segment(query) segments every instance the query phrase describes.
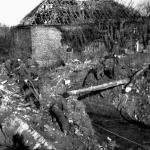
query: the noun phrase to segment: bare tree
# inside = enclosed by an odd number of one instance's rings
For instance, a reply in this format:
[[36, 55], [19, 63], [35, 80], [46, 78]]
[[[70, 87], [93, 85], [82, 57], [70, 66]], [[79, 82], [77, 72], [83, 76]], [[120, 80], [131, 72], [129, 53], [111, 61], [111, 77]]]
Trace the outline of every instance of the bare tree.
[[150, 16], [150, 1], [148, 0], [144, 0], [143, 2], [138, 5], [138, 9], [141, 14], [142, 15], [148, 17]]

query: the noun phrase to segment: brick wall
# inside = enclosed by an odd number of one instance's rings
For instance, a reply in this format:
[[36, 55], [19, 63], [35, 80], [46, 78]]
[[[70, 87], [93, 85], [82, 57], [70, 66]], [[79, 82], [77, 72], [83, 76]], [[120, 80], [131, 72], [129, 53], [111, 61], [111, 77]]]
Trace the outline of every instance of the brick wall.
[[31, 30], [32, 44], [32, 57], [36, 59], [35, 60], [41, 64], [44, 64], [49, 66], [54, 65], [58, 63], [60, 63], [61, 60], [64, 60], [66, 47], [61, 44], [62, 35], [60, 31], [57, 28], [48, 26], [33, 26]]
[[[42, 65], [51, 66], [55, 65], [57, 66], [63, 61], [67, 62], [66, 61], [71, 57], [80, 58], [81, 56], [81, 54], [77, 51], [78, 52], [73, 52], [73, 55], [69, 53], [68, 55], [66, 51], [69, 46], [64, 42], [62, 43], [63, 34], [61, 33], [63, 32], [62, 30], [60, 31], [57, 27], [49, 26], [37, 25], [39, 26], [23, 26], [15, 27], [12, 29], [12, 33], [11, 52], [11, 56], [17, 58], [26, 59], [30, 56], [34, 58], [38, 63]], [[72, 28], [72, 27], [68, 27], [70, 31]]]

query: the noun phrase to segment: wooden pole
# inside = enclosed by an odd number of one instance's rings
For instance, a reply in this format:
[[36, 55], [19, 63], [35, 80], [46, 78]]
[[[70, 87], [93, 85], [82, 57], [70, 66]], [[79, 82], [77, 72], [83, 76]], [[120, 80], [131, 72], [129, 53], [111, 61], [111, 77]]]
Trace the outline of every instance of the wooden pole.
[[121, 85], [129, 83], [130, 79], [126, 78], [128, 79], [119, 80], [117, 81], [113, 81], [108, 83], [100, 84], [102, 85], [92, 86], [87, 88], [75, 90], [70, 91], [66, 92], [70, 95], [76, 95], [82, 93], [95, 91], [108, 89], [109, 88]]

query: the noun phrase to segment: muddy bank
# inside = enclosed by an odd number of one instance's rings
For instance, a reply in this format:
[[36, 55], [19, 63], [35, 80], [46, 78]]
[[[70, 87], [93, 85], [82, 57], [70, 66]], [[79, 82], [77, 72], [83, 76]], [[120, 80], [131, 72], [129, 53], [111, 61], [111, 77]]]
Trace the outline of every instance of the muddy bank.
[[[75, 61], [69, 64], [64, 67], [57, 68], [51, 76], [59, 75], [65, 79], [66, 83], [68, 83], [68, 91], [78, 89], [82, 89], [101, 84], [119, 80], [121, 79], [128, 78], [130, 84], [122, 85], [110, 88], [103, 90], [87, 93], [83, 93], [76, 95], [78, 100], [79, 101], [84, 103], [86, 107], [86, 111], [89, 115], [92, 121], [92, 124], [96, 132], [95, 132], [98, 137], [99, 142], [105, 146], [113, 143], [115, 145], [112, 149], [114, 148], [123, 149], [147, 149], [149, 146], [148, 140], [150, 139], [146, 132], [149, 132], [149, 118], [150, 114], [149, 109], [149, 87], [149, 69], [149, 54], [138, 54], [134, 56], [112, 57], [103, 58], [99, 60], [81, 62], [79, 61]], [[109, 136], [113, 140], [108, 139]], [[116, 145], [114, 143], [117, 142]]]
[[[149, 109], [149, 74], [150, 70], [149, 65], [149, 54], [144, 54], [145, 57], [143, 59], [143, 54], [138, 54], [138, 57], [134, 57], [133, 61], [128, 61], [131, 59], [125, 58], [110, 58], [106, 59], [102, 62], [92, 66], [87, 69], [87, 67], [83, 68], [79, 71], [73, 72], [71, 76], [73, 76], [72, 80], [72, 88], [77, 89], [81, 88], [81, 89], [106, 83], [108, 83], [122, 79], [129, 78], [129, 83], [125, 85], [121, 85], [119, 86], [113, 87], [99, 91], [78, 94], [78, 100], [82, 101], [86, 104], [88, 112], [92, 112], [96, 113], [99, 112], [103, 114], [110, 114], [114, 116], [118, 117], [120, 111], [124, 115], [132, 120], [143, 123], [149, 126], [149, 120], [150, 114]], [[140, 64], [140, 58], [142, 61]], [[86, 65], [89, 66], [91, 65]]]
[[[97, 91], [89, 93], [79, 94], [78, 100], [83, 102], [86, 106], [86, 110], [91, 118], [93, 127], [96, 131], [96, 134], [100, 143], [109, 143], [108, 137], [110, 137], [114, 143], [116, 149], [120, 149], [124, 150], [129, 149], [149, 149], [149, 143], [150, 137], [148, 134], [150, 130], [149, 121], [150, 114], [149, 109], [149, 74], [150, 70], [149, 65], [149, 54], [138, 54], [134, 56], [124, 57], [118, 60], [119, 63], [113, 64], [109, 63], [105, 64], [106, 68], [100, 64], [87, 71], [88, 73], [84, 77], [80, 75], [80, 88], [84, 88], [94, 86], [123, 78], [131, 78], [131, 83], [125, 86], [119, 86], [114, 88], [106, 89], [108, 90]], [[115, 61], [110, 58], [110, 61], [108, 58], [108, 62], [112, 62]], [[128, 87], [129, 91], [125, 89]], [[145, 67], [147, 69], [142, 69]], [[81, 71], [84, 72], [84, 70]], [[110, 72], [110, 74], [107, 73]]]

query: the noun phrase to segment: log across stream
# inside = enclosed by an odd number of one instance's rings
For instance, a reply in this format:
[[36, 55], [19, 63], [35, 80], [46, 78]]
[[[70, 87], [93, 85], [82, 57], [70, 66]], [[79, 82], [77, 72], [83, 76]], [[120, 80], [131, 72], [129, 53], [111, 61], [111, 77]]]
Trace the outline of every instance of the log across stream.
[[[119, 88], [114, 88], [106, 90], [97, 90], [99, 91], [94, 90], [90, 93], [83, 94], [83, 91], [87, 92], [87, 90], [92, 89], [93, 84], [96, 83], [96, 80], [92, 74], [87, 78], [86, 85], [80, 92], [80, 90], [73, 91], [72, 94], [76, 94], [75, 93], [79, 94], [81, 92], [81, 94], [78, 99], [79, 100], [83, 101], [86, 106], [86, 110], [90, 117], [92, 121], [93, 126], [96, 132], [97, 137], [99, 142], [102, 144], [111, 142], [114, 147], [115, 150], [146, 150], [150, 149], [150, 134], [149, 136], [150, 128], [149, 123], [147, 117], [148, 116], [145, 116], [146, 120], [142, 119], [142, 114], [143, 116], [149, 112], [147, 108], [149, 105], [147, 102], [148, 99], [144, 99], [144, 97], [140, 94], [145, 92], [144, 88], [144, 84], [147, 82], [146, 78], [141, 75], [147, 68], [149, 69], [146, 63], [144, 67], [144, 64], [134, 75], [134, 76], [127, 82], [132, 83], [138, 87], [140, 92], [136, 95], [134, 97], [134, 91], [129, 94], [125, 94], [121, 93], [121, 96], [126, 96], [131, 98], [125, 100], [128, 100], [126, 101], [122, 101], [118, 95], [119, 95], [121, 86], [117, 87]], [[115, 99], [115, 96], [118, 97], [122, 104], [121, 104], [124, 108], [128, 108], [124, 110], [120, 108], [117, 110], [118, 107], [120, 107]], [[134, 114], [136, 110], [138, 110], [136, 113], [140, 116], [141, 114], [141, 118], [136, 118], [136, 115]], [[139, 105], [140, 103], [144, 105], [143, 106], [147, 106], [146, 108]], [[99, 87], [97, 84], [95, 87]], [[91, 87], [89, 89], [86, 87]], [[100, 85], [104, 85], [106, 84], [102, 84]], [[147, 122], [147, 125], [143, 125], [146, 124]]]

